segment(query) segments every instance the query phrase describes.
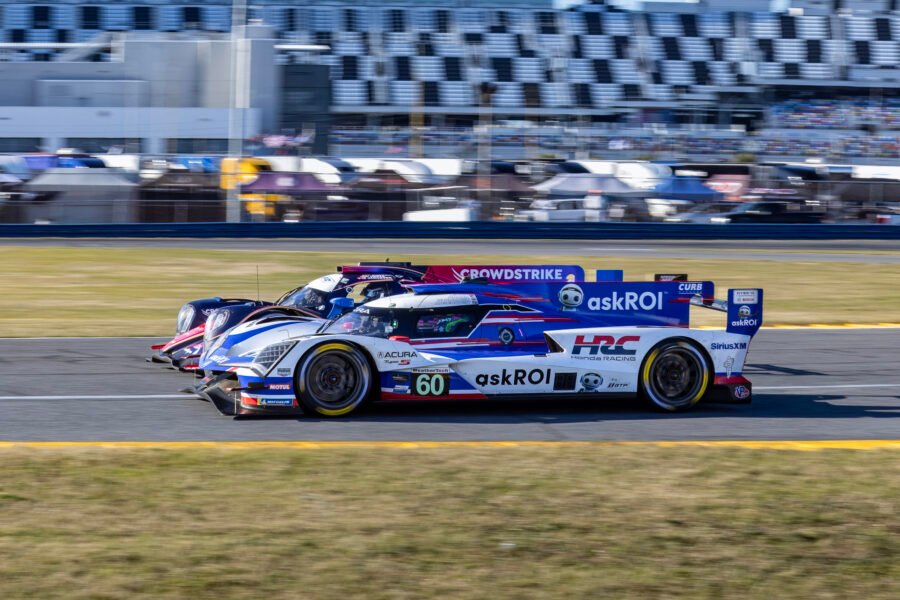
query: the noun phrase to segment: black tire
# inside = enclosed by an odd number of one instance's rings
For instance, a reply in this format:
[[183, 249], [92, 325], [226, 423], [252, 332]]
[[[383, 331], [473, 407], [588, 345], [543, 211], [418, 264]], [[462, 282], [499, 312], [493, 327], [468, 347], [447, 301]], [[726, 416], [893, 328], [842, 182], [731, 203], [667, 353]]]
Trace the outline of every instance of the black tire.
[[372, 381], [373, 370], [365, 354], [358, 348], [345, 342], [328, 342], [315, 347], [300, 360], [295, 370], [294, 385], [298, 399], [304, 410], [312, 414], [327, 417], [340, 417], [350, 414], [364, 404], [369, 397]]
[[667, 412], [674, 412], [686, 410], [694, 406], [708, 391], [711, 381], [711, 370], [708, 359], [703, 350], [688, 340], [680, 339], [670, 339], [662, 342], [653, 348], [646, 356], [641, 366], [639, 384], [642, 396], [655, 409]]

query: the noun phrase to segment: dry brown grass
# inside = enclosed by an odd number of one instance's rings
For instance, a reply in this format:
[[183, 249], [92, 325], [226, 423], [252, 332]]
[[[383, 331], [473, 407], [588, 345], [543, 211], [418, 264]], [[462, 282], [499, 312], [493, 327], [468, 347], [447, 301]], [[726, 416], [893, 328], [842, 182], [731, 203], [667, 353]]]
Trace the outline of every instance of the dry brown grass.
[[[0, 295], [0, 336], [171, 335], [176, 313], [184, 301], [217, 295], [256, 298], [256, 270], [259, 266], [262, 299], [276, 299], [282, 292], [334, 269], [337, 264], [385, 258], [364, 253], [257, 252], [177, 249], [23, 247], [0, 246], [0, 278], [4, 283], [4, 294]], [[690, 260], [661, 257], [637, 258], [613, 258], [598, 256], [492, 256], [488, 257], [423, 255], [391, 257], [425, 264], [506, 263], [552, 263], [581, 264], [589, 273], [598, 268], [622, 268], [630, 279], [645, 280], [655, 272], [686, 272], [696, 278], [714, 280], [721, 292], [730, 287], [765, 287], [767, 324], [899, 322], [900, 318], [900, 271], [895, 264], [761, 261], [749, 254], [706, 260]], [[699, 324], [717, 323], [705, 317]]]
[[900, 455], [895, 451], [827, 451], [808, 453], [712, 448], [592, 447], [587, 448], [234, 450], [3, 450], [0, 459], [0, 598], [227, 598], [399, 599], [426, 598], [689, 598], [693, 599], [858, 598], [893, 600], [900, 596]]

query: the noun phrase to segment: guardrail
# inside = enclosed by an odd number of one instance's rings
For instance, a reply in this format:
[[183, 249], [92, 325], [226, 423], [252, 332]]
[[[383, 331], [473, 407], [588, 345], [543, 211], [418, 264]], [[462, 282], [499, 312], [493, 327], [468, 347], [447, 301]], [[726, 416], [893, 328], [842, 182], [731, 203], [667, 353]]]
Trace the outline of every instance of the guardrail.
[[101, 224], [0, 224], [0, 237], [6, 238], [309, 238], [372, 239], [398, 238], [409, 239], [566, 239], [581, 240], [702, 239], [813, 240], [843, 239], [900, 240], [900, 226], [859, 224], [855, 225], [819, 224], [729, 224], [723, 225], [648, 223], [530, 223], [475, 221], [471, 222], [312, 222], [290, 223], [181, 223]]

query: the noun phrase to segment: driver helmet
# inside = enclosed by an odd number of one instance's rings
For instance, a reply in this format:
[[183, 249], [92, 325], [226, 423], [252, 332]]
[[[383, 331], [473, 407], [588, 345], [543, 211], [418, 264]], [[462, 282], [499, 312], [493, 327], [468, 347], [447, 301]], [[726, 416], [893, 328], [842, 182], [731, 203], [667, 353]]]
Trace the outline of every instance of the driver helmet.
[[363, 294], [364, 302], [368, 302], [383, 297], [392, 295], [394, 291], [394, 288], [391, 282], [379, 282], [377, 283], [372, 283], [367, 286]]

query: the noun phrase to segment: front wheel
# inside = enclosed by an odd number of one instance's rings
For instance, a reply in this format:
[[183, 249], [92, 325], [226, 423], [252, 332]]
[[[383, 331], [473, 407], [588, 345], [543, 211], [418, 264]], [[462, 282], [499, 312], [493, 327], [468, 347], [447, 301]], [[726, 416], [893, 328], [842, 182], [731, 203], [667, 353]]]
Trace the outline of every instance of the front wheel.
[[706, 394], [710, 381], [710, 369], [705, 355], [699, 348], [685, 340], [667, 340], [653, 348], [645, 359], [641, 369], [641, 389], [645, 398], [657, 409], [670, 412], [685, 410], [695, 405]]
[[361, 406], [369, 395], [372, 376], [372, 370], [364, 353], [354, 346], [343, 342], [324, 343], [314, 348], [302, 358], [295, 371], [295, 388], [299, 402], [306, 411], [326, 417], [337, 417], [349, 414]]

